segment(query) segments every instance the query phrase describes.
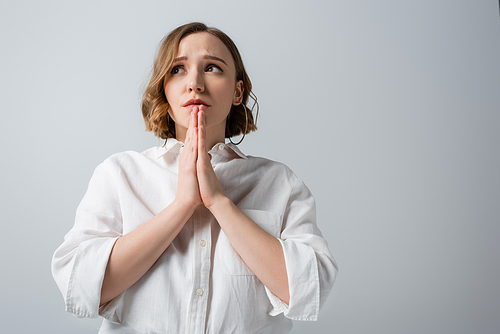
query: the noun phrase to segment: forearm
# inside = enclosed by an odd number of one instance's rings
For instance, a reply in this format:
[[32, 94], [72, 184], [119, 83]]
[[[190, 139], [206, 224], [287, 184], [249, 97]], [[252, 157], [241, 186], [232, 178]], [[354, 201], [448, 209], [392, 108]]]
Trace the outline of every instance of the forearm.
[[224, 197], [209, 208], [209, 209], [215, 217], [235, 250], [245, 263], [255, 274], [266, 287], [283, 301], [288, 304], [289, 300], [289, 291], [288, 280], [283, 250], [280, 242], [276, 238], [265, 231], [247, 216], [229, 199]]
[[188, 206], [175, 201], [150, 220], [134, 230], [119, 238], [116, 242], [110, 255], [106, 269], [101, 291], [101, 299], [100, 304], [103, 305], [120, 294], [140, 279], [162, 254], [181, 230], [194, 211], [194, 208]]

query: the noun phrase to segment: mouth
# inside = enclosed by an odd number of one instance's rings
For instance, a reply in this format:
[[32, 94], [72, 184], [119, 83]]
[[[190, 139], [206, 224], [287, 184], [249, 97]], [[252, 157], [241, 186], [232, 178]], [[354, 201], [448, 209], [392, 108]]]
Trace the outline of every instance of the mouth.
[[200, 99], [190, 99], [183, 104], [183, 107], [187, 108], [192, 109], [195, 107], [199, 107], [199, 108], [203, 107], [203, 109], [204, 109], [211, 106], [210, 105], [206, 103], [206, 102]]

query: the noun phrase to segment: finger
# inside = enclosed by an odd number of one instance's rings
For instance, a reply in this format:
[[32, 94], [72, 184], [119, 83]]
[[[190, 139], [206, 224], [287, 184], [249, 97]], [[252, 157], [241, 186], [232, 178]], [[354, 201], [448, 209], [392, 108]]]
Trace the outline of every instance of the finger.
[[198, 139], [198, 117], [197, 113], [198, 113], [197, 107], [195, 107], [192, 112], [191, 115], [193, 125], [192, 128], [192, 135], [191, 133], [192, 142], [191, 146], [193, 151], [197, 151]]
[[194, 114], [195, 113], [191, 112], [188, 124], [188, 128], [186, 132], [186, 135], [184, 144], [187, 145], [190, 140], [192, 136], [194, 124]]
[[[197, 133], [198, 122], [197, 121], [197, 116], [196, 111], [193, 111], [191, 114], [191, 120], [192, 124], [191, 133], [192, 138], [196, 137]], [[194, 141], [194, 144], [196, 144], [196, 141]]]
[[[205, 136], [204, 132], [205, 126], [204, 118], [205, 112], [204, 114], [203, 106], [199, 106], [198, 108], [197, 119], [199, 138], [198, 148], [200, 149], [201, 147], [202, 151], [205, 151]], [[200, 140], [204, 140], [201, 143]]]
[[193, 129], [193, 133], [197, 133], [198, 131], [198, 125], [199, 127], [198, 118], [198, 114], [199, 108], [196, 106], [195, 106], [192, 111]]
[[206, 113], [203, 111], [202, 117], [198, 119], [198, 121], [200, 125], [200, 121], [203, 127], [202, 131], [201, 131], [203, 135], [203, 148], [204, 152], [207, 152], [207, 155], [210, 161], [212, 158], [212, 156], [209, 152], [208, 154], [209, 148], [209, 146], [207, 149], [206, 142], [206, 125], [205, 127], [206, 121]]
[[206, 142], [205, 121], [205, 114], [203, 110], [202, 110], [198, 112], [198, 114], [197, 121], [199, 130], [198, 131], [199, 136], [198, 139], [198, 153], [199, 157], [203, 157], [204, 158], [207, 153], [206, 146]]
[[195, 112], [191, 112], [188, 128], [185, 139], [184, 144], [184, 148], [182, 152], [182, 155], [188, 164], [196, 164], [198, 153], [197, 147], [198, 141], [197, 136], [198, 138], [197, 129], [197, 116]]
[[198, 126], [202, 125], [205, 126], [205, 117], [204, 106], [200, 106], [199, 108], [198, 117]]

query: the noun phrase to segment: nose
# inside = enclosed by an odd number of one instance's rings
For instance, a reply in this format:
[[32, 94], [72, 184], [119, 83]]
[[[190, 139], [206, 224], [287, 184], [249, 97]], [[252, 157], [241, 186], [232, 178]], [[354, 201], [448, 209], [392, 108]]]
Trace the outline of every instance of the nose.
[[187, 88], [189, 92], [191, 92], [195, 91], [199, 93], [203, 92], [205, 88], [204, 83], [202, 76], [199, 72], [195, 72], [190, 76], [188, 80], [188, 84]]

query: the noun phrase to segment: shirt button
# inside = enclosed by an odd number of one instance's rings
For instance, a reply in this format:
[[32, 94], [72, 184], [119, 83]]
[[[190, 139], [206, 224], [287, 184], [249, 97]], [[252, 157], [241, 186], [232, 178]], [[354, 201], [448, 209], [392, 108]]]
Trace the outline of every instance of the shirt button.
[[204, 292], [202, 289], [198, 289], [197, 288], [196, 293], [198, 296], [202, 296]]
[[225, 146], [225, 145], [221, 143], [221, 144], [218, 145], [218, 149], [221, 150], [223, 150]]
[[205, 247], [206, 245], [206, 241], [205, 240], [201, 240], [200, 239], [199, 244], [201, 247]]
[[214, 170], [216, 166], [214, 165], [212, 165], [212, 167]]

